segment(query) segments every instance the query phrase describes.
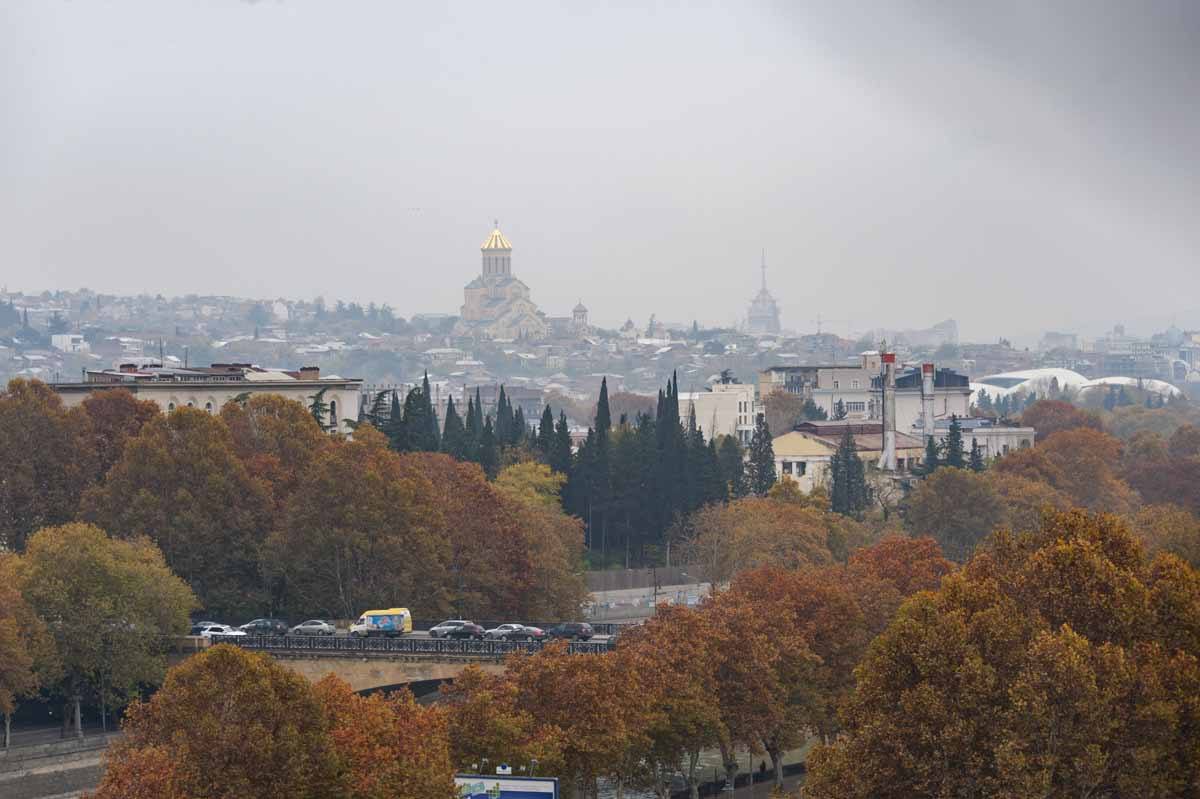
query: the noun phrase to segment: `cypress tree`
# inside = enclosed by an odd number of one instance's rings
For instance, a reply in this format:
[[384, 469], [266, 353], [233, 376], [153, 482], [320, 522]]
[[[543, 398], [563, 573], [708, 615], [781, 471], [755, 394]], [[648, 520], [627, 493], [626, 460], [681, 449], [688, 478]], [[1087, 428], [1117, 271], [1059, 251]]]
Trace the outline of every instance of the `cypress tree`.
[[461, 417], [457, 414], [452, 395], [447, 400], [444, 429], [440, 444], [442, 452], [460, 460], [465, 460], [467, 453], [467, 436], [465, 427]]
[[529, 431], [524, 416], [523, 411], [518, 405], [513, 414], [513, 427], [510, 442], [510, 446], [519, 446], [524, 442]]
[[559, 418], [555, 426], [553, 443], [548, 459], [550, 467], [561, 474], [568, 475], [571, 469], [572, 449], [569, 426], [564, 411], [560, 411]]
[[407, 431], [397, 391], [391, 390], [391, 404], [386, 427], [382, 430], [388, 438], [389, 444], [393, 450], [400, 452], [407, 451]]
[[756, 426], [751, 442], [749, 452], [748, 474], [750, 493], [763, 497], [776, 481], [775, 460], [771, 434], [764, 414], [759, 414], [756, 421]]
[[595, 429], [598, 437], [603, 437], [607, 438], [611, 430], [612, 423], [609, 402], [608, 391], [606, 381], [606, 377], [604, 377], [601, 384], [595, 419]]
[[841, 442], [830, 463], [831, 481], [831, 508], [834, 512], [853, 517], [859, 518], [870, 502], [870, 493], [866, 484], [864, 464], [857, 453], [857, 449], [849, 428], [846, 428]]
[[427, 399], [421, 387], [415, 387], [407, 393], [404, 405], [404, 417], [405, 439], [399, 451], [437, 451], [436, 441], [429, 436], [430, 424], [429, 418], [426, 412]]
[[502, 384], [499, 388], [495, 421], [495, 435], [498, 442], [503, 445], [507, 445], [511, 438], [513, 422], [513, 416], [511, 407], [508, 402], [504, 386]]
[[422, 434], [423, 451], [437, 452], [440, 447], [440, 436], [437, 415], [433, 405], [432, 394], [427, 371], [425, 371], [423, 379], [422, 388], [424, 424]]
[[499, 460], [496, 439], [490, 414], [486, 419], [481, 433], [478, 462], [489, 479], [493, 479], [498, 472]]
[[972, 446], [970, 451], [969, 464], [969, 468], [976, 473], [982, 472], [987, 468], [982, 456], [982, 451], [978, 444], [978, 440], [973, 440]]
[[742, 498], [748, 493], [748, 485], [746, 480], [744, 452], [736, 437], [729, 435], [720, 436], [720, 443], [718, 449], [718, 455], [722, 478], [728, 487], [728, 493], [731, 498]]
[[967, 467], [961, 426], [956, 415], [952, 415], [951, 422], [945, 443], [945, 465], [959, 469]]
[[537, 434], [536, 445], [542, 456], [548, 460], [554, 444], [554, 419], [550, 405], [548, 403], [544, 408]]
[[476, 425], [475, 403], [472, 397], [468, 394], [468, 405], [464, 427], [464, 460], [478, 462], [478, 444], [482, 431]]

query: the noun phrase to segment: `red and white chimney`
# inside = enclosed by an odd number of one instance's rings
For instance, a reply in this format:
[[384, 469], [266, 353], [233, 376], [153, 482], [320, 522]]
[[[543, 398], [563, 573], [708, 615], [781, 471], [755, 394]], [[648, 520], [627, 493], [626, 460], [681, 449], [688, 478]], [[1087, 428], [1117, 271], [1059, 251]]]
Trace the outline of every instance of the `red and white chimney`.
[[882, 353], [881, 359], [882, 371], [882, 382], [883, 444], [878, 466], [883, 471], [895, 471], [897, 467], [896, 446], [896, 425], [895, 418], [896, 414], [895, 387], [895, 353]]
[[934, 412], [935, 367], [933, 363], [922, 363], [922, 372], [921, 398], [922, 406], [922, 431], [927, 440], [936, 435]]

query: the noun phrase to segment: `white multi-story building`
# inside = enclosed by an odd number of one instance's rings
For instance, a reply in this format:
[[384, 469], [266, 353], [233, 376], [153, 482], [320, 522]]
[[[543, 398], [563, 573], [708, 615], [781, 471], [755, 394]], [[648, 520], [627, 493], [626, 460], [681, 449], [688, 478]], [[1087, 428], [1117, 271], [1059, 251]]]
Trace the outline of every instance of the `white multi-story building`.
[[848, 419], [867, 419], [872, 417], [872, 379], [880, 375], [880, 355], [871, 351], [860, 354], [858, 364], [797, 366], [772, 366], [759, 374], [759, 396], [764, 397], [773, 391], [783, 391], [811, 400], [831, 418], [835, 418], [839, 401], [844, 408]]
[[697, 425], [707, 440], [717, 435], [733, 435], [745, 446], [749, 444], [754, 430], [757, 411], [754, 386], [735, 382], [718, 382], [705, 391], [695, 392], [680, 392], [679, 397], [680, 416], [684, 419], [694, 410]]
[[67, 334], [52, 334], [51, 339], [51, 344], [53, 348], [62, 352], [69, 353], [83, 354], [90, 352], [90, 345], [86, 342], [81, 334], [65, 333]]

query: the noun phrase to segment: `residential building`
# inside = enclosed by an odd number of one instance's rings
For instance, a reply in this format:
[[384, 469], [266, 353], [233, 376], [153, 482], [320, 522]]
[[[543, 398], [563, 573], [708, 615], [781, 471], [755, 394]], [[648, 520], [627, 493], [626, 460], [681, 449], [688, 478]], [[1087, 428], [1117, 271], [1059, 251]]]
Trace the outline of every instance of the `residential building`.
[[[1014, 450], [1032, 447], [1035, 440], [1036, 431], [1031, 427], [1003, 426], [988, 418], [959, 418], [959, 422], [962, 432], [964, 452], [969, 453], [973, 445], [978, 445], [985, 460], [1005, 455]], [[935, 434], [939, 442], [944, 444], [952, 423], [952, 419], [940, 419], [935, 422]]]
[[837, 415], [838, 402], [842, 402], [848, 419], [867, 419], [872, 417], [872, 380], [880, 374], [880, 356], [876, 351], [860, 353], [857, 364], [840, 365], [836, 364], [801, 366], [771, 366], [759, 374], [759, 396], [764, 397], [773, 391], [781, 390], [811, 400], [831, 418]]
[[[790, 479], [796, 481], [805, 493], [829, 481], [829, 462], [841, 443], [845, 433], [849, 431], [859, 456], [868, 466], [877, 463], [883, 450], [883, 425], [879, 421], [829, 420], [804, 422], [798, 425], [797, 429], [774, 438], [772, 442], [776, 461], [776, 472], [780, 479]], [[924, 443], [919, 437], [897, 432], [896, 439], [897, 473], [908, 473], [922, 461], [924, 453]]]
[[706, 390], [697, 392], [681, 392], [679, 396], [680, 415], [685, 419], [694, 411], [697, 425], [707, 440], [717, 435], [733, 435], [744, 446], [749, 444], [754, 432], [756, 417], [755, 390], [754, 386], [730, 380], [715, 383]]
[[84, 339], [83, 335], [79, 334], [65, 333], [67, 334], [53, 334], [51, 337], [51, 344], [53, 348], [62, 352], [80, 354], [84, 354], [90, 352], [90, 346]]

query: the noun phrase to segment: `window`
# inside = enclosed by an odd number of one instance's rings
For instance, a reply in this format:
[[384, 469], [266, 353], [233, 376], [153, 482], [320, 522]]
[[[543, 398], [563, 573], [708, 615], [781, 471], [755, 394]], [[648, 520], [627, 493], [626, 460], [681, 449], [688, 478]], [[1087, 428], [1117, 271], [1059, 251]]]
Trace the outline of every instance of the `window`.
[[783, 474], [788, 475], [792, 475], [792, 462], [788, 461], [783, 461], [782, 468]]
[[213, 412], [213, 402], [205, 402], [205, 411], [210, 414], [214, 413]]
[[835, 380], [833, 382], [833, 388], [838, 390], [839, 386], [839, 382], [841, 381]]
[[866, 408], [866, 402], [849, 402], [845, 404], [848, 412], [864, 412]]
[[191, 408], [194, 407], [194, 402], [192, 401], [190, 401], [187, 403], [187, 407]]
[[860, 381], [856, 379], [852, 381], [852, 388], [855, 389], [859, 389], [860, 387]]
[[794, 465], [796, 469], [795, 474], [799, 476], [804, 476], [806, 473], [807, 462], [798, 462]]
[[168, 412], [173, 412], [176, 408], [176, 406], [174, 402], [169, 402], [167, 408]]

